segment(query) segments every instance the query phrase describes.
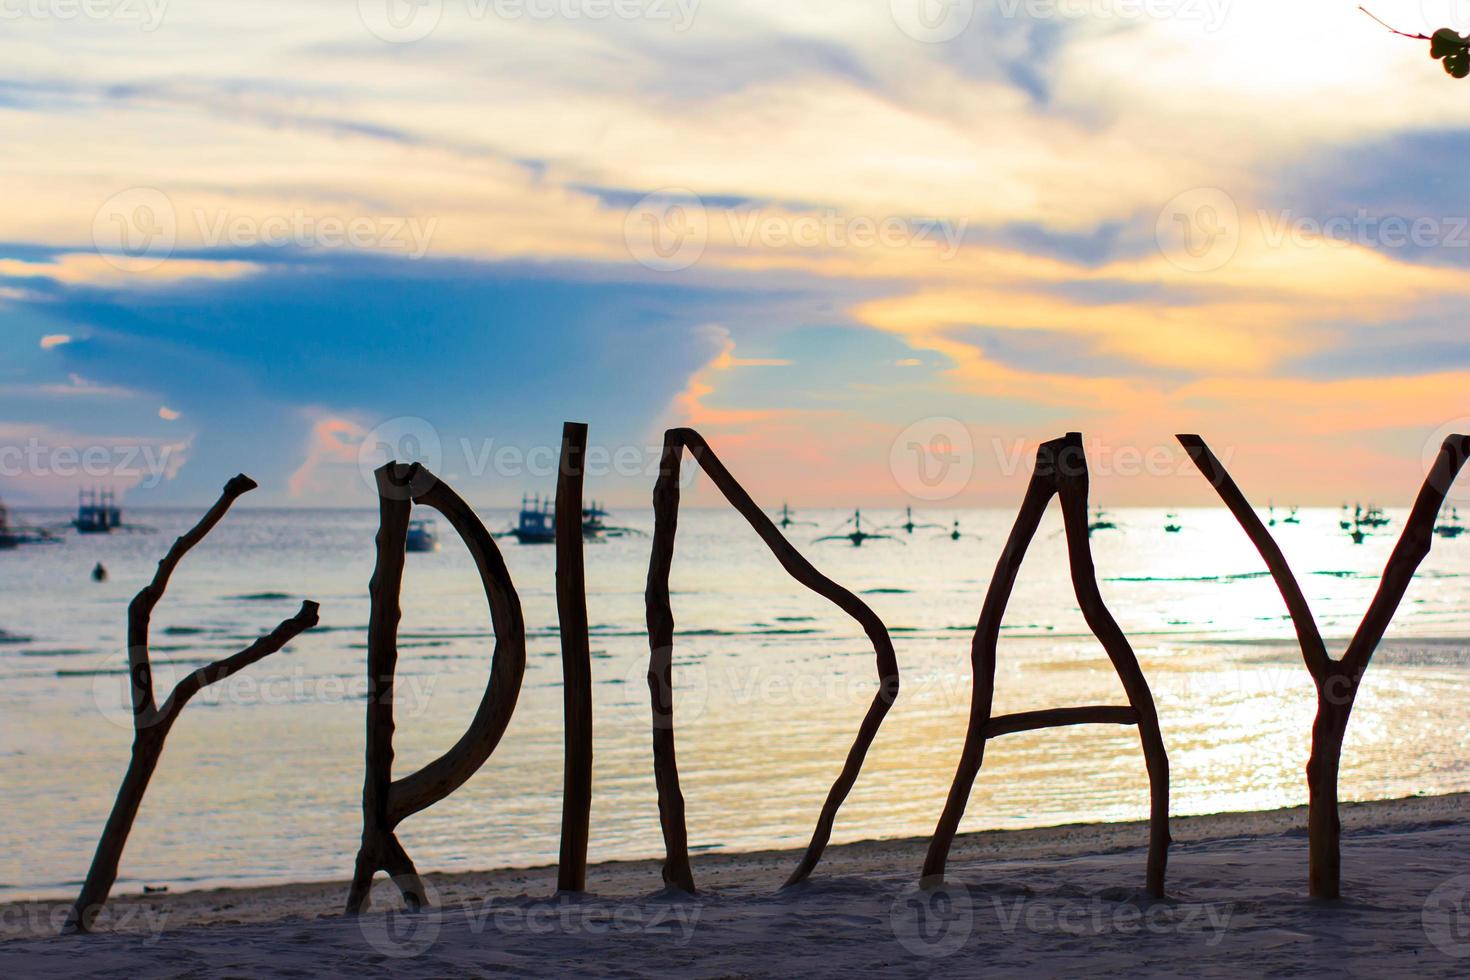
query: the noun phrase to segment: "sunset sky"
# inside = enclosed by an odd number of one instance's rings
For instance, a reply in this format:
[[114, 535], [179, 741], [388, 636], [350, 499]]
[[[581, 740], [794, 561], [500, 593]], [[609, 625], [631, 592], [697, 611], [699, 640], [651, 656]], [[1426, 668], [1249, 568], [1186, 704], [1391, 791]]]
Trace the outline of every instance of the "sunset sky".
[[[848, 0], [814, 3], [738, 0], [98, 0], [89, 18], [58, 0], [4, 0], [1, 11], [0, 438], [0, 493], [13, 503], [64, 502], [83, 484], [110, 483], [139, 503], [201, 502], [242, 469], [262, 482], [261, 505], [372, 504], [360, 471], [378, 441], [415, 448], [475, 502], [504, 505], [553, 485], [540, 462], [566, 419], [583, 419], [614, 463], [590, 488], [618, 503], [646, 500], [659, 433], [671, 423], [697, 426], [762, 501], [807, 506], [931, 504], [896, 463], [914, 434], [947, 438], [966, 473], [937, 498], [949, 506], [1009, 505], [1017, 500], [1024, 447], [1073, 429], [1088, 437], [1098, 498], [1111, 505], [1210, 502], [1214, 496], [1173, 447], [1173, 432], [1202, 432], [1253, 496], [1279, 503], [1407, 502], [1424, 475], [1423, 454], [1449, 429], [1470, 430], [1470, 177], [1470, 83], [1449, 79], [1422, 43], [1394, 36], [1343, 0]], [[1369, 9], [1403, 31], [1470, 30], [1470, 3], [1386, 0]], [[66, 452], [101, 448], [114, 462], [106, 480], [77, 475]]]

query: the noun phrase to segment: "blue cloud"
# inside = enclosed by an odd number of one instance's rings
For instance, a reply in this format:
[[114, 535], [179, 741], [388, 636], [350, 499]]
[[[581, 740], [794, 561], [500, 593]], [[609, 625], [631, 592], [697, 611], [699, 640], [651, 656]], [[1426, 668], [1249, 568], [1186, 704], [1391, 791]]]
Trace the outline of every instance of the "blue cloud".
[[[1266, 204], [1268, 224], [1279, 229], [1320, 227], [1328, 221], [1338, 222], [1332, 238], [1372, 248], [1401, 261], [1461, 267], [1470, 266], [1470, 211], [1465, 204], [1462, 162], [1470, 151], [1470, 132], [1462, 128], [1408, 133], [1338, 147], [1330, 153], [1322, 150], [1284, 169]], [[1427, 220], [1428, 236], [1417, 239], [1411, 232], [1414, 222]]]
[[1390, 322], [1329, 324], [1324, 328], [1332, 337], [1332, 343], [1302, 357], [1287, 362], [1279, 369], [1286, 374], [1328, 380], [1340, 378], [1406, 376], [1470, 369], [1470, 341], [1461, 325], [1462, 313], [1447, 309], [1443, 313]]
[[[543, 445], [558, 438], [563, 419], [588, 419], [601, 445], [644, 445], [690, 376], [718, 352], [718, 341], [699, 327], [718, 320], [742, 335], [793, 329], [833, 315], [840, 302], [821, 287], [781, 288], [739, 277], [707, 282], [605, 281], [606, 270], [578, 266], [456, 261], [410, 262], [356, 255], [294, 256], [262, 249], [235, 255], [267, 262], [259, 274], [232, 281], [190, 280], [169, 287], [131, 290], [53, 285], [43, 301], [19, 309], [45, 319], [32, 333], [63, 322], [87, 338], [48, 353], [57, 378], [74, 371], [92, 382], [157, 393], [200, 435], [182, 478], [159, 499], [202, 499], [222, 476], [244, 469], [277, 491], [303, 458], [310, 424], [307, 409], [363, 419], [368, 425], [399, 416], [421, 416], [438, 428], [445, 443]], [[57, 420], [56, 408], [0, 403], [0, 416], [27, 421]], [[511, 498], [523, 488], [496, 485], [491, 473], [479, 493]], [[69, 401], [78, 426], [98, 407]]]

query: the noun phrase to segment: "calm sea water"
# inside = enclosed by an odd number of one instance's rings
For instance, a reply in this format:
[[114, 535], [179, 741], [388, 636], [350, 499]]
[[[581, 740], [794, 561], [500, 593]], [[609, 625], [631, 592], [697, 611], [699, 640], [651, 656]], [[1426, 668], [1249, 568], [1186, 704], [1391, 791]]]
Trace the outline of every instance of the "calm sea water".
[[[125, 853], [119, 889], [340, 878], [349, 874], [361, 825], [366, 629], [376, 512], [236, 510], [184, 564], [154, 618], [154, 662], [161, 692], [194, 666], [238, 649], [311, 598], [322, 603], [322, 628], [193, 701], [174, 730]], [[860, 630], [840, 612], [790, 581], [735, 514], [691, 509], [682, 515], [674, 571], [678, 745], [692, 846], [699, 850], [803, 846], [875, 686], [874, 658]], [[1222, 507], [1181, 512], [1182, 533], [1165, 534], [1163, 511], [1125, 510], [1092, 541], [1105, 597], [1132, 641], [1154, 691], [1172, 764], [1176, 815], [1300, 804], [1314, 696], [1279, 595], [1244, 536]], [[68, 895], [84, 874], [129, 754], [125, 661], [125, 608], [171, 540], [197, 513], [141, 510], [129, 515], [158, 529], [0, 553], [0, 899]], [[821, 569], [864, 597], [894, 631], [904, 688], [836, 825], [836, 842], [932, 832], [962, 745], [970, 689], [969, 640], [1012, 511], [934, 512], [976, 536], [954, 541], [933, 528], [862, 547], [808, 542], [843, 521], [840, 512], [803, 513], [819, 525], [789, 532]], [[1341, 787], [1349, 800], [1470, 790], [1470, 539], [1437, 540], [1372, 667], [1348, 736]], [[502, 541], [529, 626], [529, 662], [518, 710], [495, 756], [460, 792], [404, 823], [399, 834], [422, 871], [550, 864], [557, 858], [562, 764], [561, 682], [551, 549]], [[661, 854], [651, 762], [642, 597], [650, 541], [636, 537], [589, 545], [587, 560], [596, 714], [592, 861]], [[408, 555], [399, 677], [397, 773], [406, 774], [453, 744], [474, 712], [486, 680], [492, 635], [473, 566], [455, 540], [436, 553]], [[1010, 736], [991, 744], [963, 826], [966, 830], [1145, 817], [1148, 802], [1143, 761], [1132, 729], [1080, 727]], [[1055, 506], [1028, 559], [1005, 623], [997, 681], [997, 712], [1084, 703], [1127, 703], [1100, 647], [1087, 631], [1070, 592]], [[1338, 530], [1336, 510], [1317, 510], [1276, 531], [1329, 637], [1348, 637], [1369, 600], [1402, 518], [1360, 547]], [[648, 529], [652, 513], [628, 509], [615, 521]], [[509, 512], [484, 511], [487, 527], [508, 527]], [[112, 573], [105, 585], [87, 578], [99, 559]], [[897, 514], [871, 512], [870, 525], [898, 521]]]

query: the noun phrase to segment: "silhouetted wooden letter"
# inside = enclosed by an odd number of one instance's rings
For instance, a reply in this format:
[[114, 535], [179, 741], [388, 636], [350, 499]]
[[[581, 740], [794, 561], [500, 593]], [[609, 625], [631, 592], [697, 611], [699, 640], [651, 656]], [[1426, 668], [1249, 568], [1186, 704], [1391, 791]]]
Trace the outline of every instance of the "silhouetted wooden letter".
[[1340, 827], [1337, 808], [1337, 785], [1342, 747], [1349, 718], [1363, 675], [1419, 564], [1431, 549], [1434, 521], [1453, 482], [1470, 454], [1470, 437], [1455, 434], [1444, 440], [1433, 467], [1423, 483], [1402, 534], [1386, 566], [1379, 589], [1341, 660], [1332, 660], [1304, 596], [1279, 547], [1231, 477], [1199, 435], [1180, 434], [1178, 440], [1236, 518], [1264, 560], [1289, 609], [1304, 660], [1317, 691], [1318, 710], [1313, 727], [1311, 752], [1306, 770], [1309, 790], [1309, 893], [1316, 898], [1340, 898]]
[[[379, 869], [389, 872], [410, 909], [425, 905], [424, 889], [412, 862], [393, 832], [403, 819], [443, 799], [468, 780], [494, 751], [515, 709], [525, 669], [525, 628], [518, 597], [495, 541], [468, 505], [444, 483], [422, 467], [391, 462], [376, 471], [380, 505], [380, 528], [377, 538], [377, 565], [370, 585], [371, 607], [369, 628], [366, 769], [363, 803], [364, 829], [347, 904], [349, 915], [367, 908], [372, 880]], [[410, 512], [413, 503], [433, 507], [445, 516], [463, 540], [477, 566], [490, 608], [495, 641], [489, 678], [480, 704], [464, 735], [440, 757], [411, 775], [393, 780], [393, 699], [401, 589]]]
[[559, 890], [578, 892], [585, 891], [590, 822], [593, 752], [593, 715], [590, 656], [584, 573], [582, 494], [588, 425], [569, 422], [564, 425], [556, 503], [556, 585], [563, 672], [564, 726], [564, 796], [558, 878]]
[[[1045, 443], [1038, 450], [1036, 465], [1019, 513], [992, 577], [972, 642], [973, 691], [967, 735], [956, 775], [926, 857], [922, 875], [926, 882], [942, 879], [951, 847], [981, 765], [986, 741], [1004, 734], [1066, 725], [1096, 723], [1137, 725], [1150, 781], [1150, 842], [1145, 883], [1150, 894], [1163, 897], [1169, 837], [1168, 824], [1169, 766], [1152, 695], [1129, 643], [1103, 601], [1096, 581], [1088, 534], [1088, 471], [1080, 433], [1068, 433], [1065, 437]], [[1060, 495], [1073, 587], [1087, 623], [1103, 645], [1130, 701], [1130, 707], [1094, 706], [1043, 710], [991, 717], [999, 629], [1023, 558], [1053, 495]]]
[[161, 706], [155, 700], [148, 635], [152, 611], [163, 597], [173, 572], [182, 558], [218, 524], [236, 499], [258, 486], [248, 476], [238, 475], [227, 483], [219, 500], [190, 531], [178, 538], [162, 560], [152, 582], [137, 594], [128, 610], [129, 669], [134, 731], [132, 757], [79, 896], [70, 911], [63, 932], [89, 932], [114, 883], [125, 844], [170, 729], [187, 703], [197, 692], [282, 649], [289, 641], [318, 623], [318, 604], [304, 601], [299, 612], [239, 653], [197, 669], [181, 680]]
[[899, 690], [899, 672], [894, 649], [886, 627], [869, 607], [849, 591], [822, 575], [793, 547], [718, 459], [703, 437], [690, 428], [674, 428], [665, 432], [660, 471], [654, 491], [655, 529], [645, 597], [651, 656], [648, 673], [652, 707], [655, 776], [666, 856], [662, 877], [667, 884], [691, 893], [696, 891], [689, 859], [684, 805], [676, 763], [673, 724], [672, 660], [674, 624], [668, 587], [679, 511], [681, 457], [686, 448], [731, 505], [746, 519], [789, 575], [808, 588], [832, 602], [862, 625], [876, 654], [879, 686], [840, 774], [830, 790], [805, 855], [785, 884], [792, 885], [810, 876], [829, 840], [836, 813], [855, 783], [867, 751]]

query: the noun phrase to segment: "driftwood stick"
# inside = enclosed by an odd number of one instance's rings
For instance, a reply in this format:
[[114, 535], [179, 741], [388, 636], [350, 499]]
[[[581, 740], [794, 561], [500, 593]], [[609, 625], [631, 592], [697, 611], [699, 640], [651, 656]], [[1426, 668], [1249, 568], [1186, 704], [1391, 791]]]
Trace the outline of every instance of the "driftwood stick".
[[1066, 708], [1046, 709], [1015, 713], [992, 718], [985, 726], [984, 732], [986, 740], [1005, 735], [1046, 728], [1090, 724], [1138, 725], [1139, 713], [1131, 707], [1103, 706], [1083, 706]]
[[1087, 624], [1105, 648], [1138, 720], [1138, 729], [1150, 784], [1150, 840], [1145, 883], [1150, 895], [1163, 898], [1168, 848], [1171, 842], [1168, 826], [1170, 777], [1168, 761], [1154, 699], [1129, 642], [1105, 604], [1098, 584], [1090, 546], [1088, 514], [1089, 475], [1079, 433], [1068, 433], [1057, 458], [1060, 499], [1068, 547], [1070, 569], [1075, 594]]
[[679, 781], [673, 727], [673, 695], [672, 662], [674, 624], [669, 588], [679, 509], [682, 444], [672, 430], [665, 433], [660, 469], [653, 493], [655, 524], [645, 596], [646, 617], [650, 646], [648, 673], [652, 719], [652, 747], [661, 828], [666, 854], [661, 876], [665, 884], [691, 894], [696, 892], [689, 858], [685, 804]]
[[1443, 441], [1430, 471], [1421, 487], [1401, 535], [1387, 562], [1377, 591], [1342, 659], [1343, 667], [1353, 676], [1362, 675], [1383, 637], [1418, 567], [1430, 551], [1437, 517], [1454, 482], [1470, 455], [1470, 435], [1451, 435]]
[[959, 763], [938, 824], [929, 844], [922, 873], [924, 882], [936, 882], [942, 880], [951, 848], [983, 761], [987, 727], [990, 723], [993, 704], [995, 666], [1000, 627], [1025, 554], [1056, 491], [1054, 478], [1038, 465], [1033, 473], [1012, 530], [997, 562], [972, 641], [972, 696], [966, 736]]
[[[369, 623], [367, 730], [363, 836], [348, 897], [347, 912], [354, 915], [367, 908], [373, 875], [383, 869], [393, 877], [410, 909], [419, 909], [427, 902], [421, 880], [394, 831], [402, 820], [442, 799], [465, 783], [494, 751], [516, 706], [525, 668], [525, 628], [518, 597], [495, 541], [470, 507], [441, 480], [417, 464], [406, 465], [390, 462], [376, 472], [380, 503], [380, 528], [377, 540], [377, 563], [370, 587], [372, 604]], [[392, 780], [394, 679], [397, 657], [397, 630], [401, 615], [400, 601], [410, 509], [414, 503], [432, 507], [442, 513], [462, 538], [476, 565], [490, 608], [495, 640], [487, 687], [465, 734], [445, 753], [410, 776]]]
[[1176, 437], [1200, 471], [1211, 484], [1257, 549], [1264, 561], [1285, 601], [1295, 629], [1305, 664], [1312, 677], [1320, 682], [1325, 681], [1331, 669], [1331, 659], [1307, 601], [1279, 546], [1238, 486], [1199, 435], [1181, 434]]
[[574, 892], [585, 891], [590, 824], [593, 760], [593, 712], [591, 667], [585, 585], [582, 524], [583, 488], [588, 426], [584, 423], [564, 423], [556, 502], [556, 587], [563, 674], [564, 726], [564, 793], [557, 889]]
[[[969, 723], [959, 765], [936, 830], [930, 842], [922, 874], [926, 887], [943, 880], [947, 859], [982, 763], [986, 739], [1009, 733], [1056, 726], [1092, 723], [1137, 725], [1151, 782], [1150, 844], [1146, 877], [1148, 892], [1163, 897], [1168, 844], [1168, 764], [1152, 696], [1129, 643], [1103, 601], [1093, 567], [1087, 529], [1088, 471], [1080, 433], [1068, 433], [1065, 437], [1045, 443], [1038, 450], [1036, 463], [1023, 503], [992, 578], [972, 642], [972, 699]], [[991, 718], [999, 629], [1024, 557], [1053, 495], [1061, 496], [1072, 583], [1085, 620], [1104, 646], [1129, 698], [1130, 707], [1099, 706], [1040, 710]]]
[[[370, 607], [367, 662], [368, 686], [366, 709], [366, 771], [363, 796], [364, 828], [347, 905], [348, 913], [363, 911], [367, 906], [373, 875], [384, 866], [393, 836], [388, 806], [392, 776], [394, 720], [393, 705], [397, 651], [397, 630], [401, 617], [400, 598], [412, 499], [400, 489], [418, 476], [419, 467], [388, 464], [375, 472], [380, 508], [380, 522], [376, 540], [376, 565], [369, 585]], [[417, 909], [424, 903], [423, 889], [416, 881], [398, 882], [409, 907]]]
[[149, 634], [152, 611], [163, 597], [173, 572], [186, 554], [209, 534], [239, 497], [257, 488], [258, 484], [246, 475], [240, 474], [227, 481], [220, 497], [195, 526], [177, 539], [159, 563], [153, 581], [137, 594], [130, 604], [128, 614], [128, 643], [134, 716], [148, 715], [154, 710], [155, 704], [149, 656]]
[[89, 933], [115, 882], [125, 846], [150, 781], [160, 759], [168, 733], [190, 699], [203, 689], [284, 648], [291, 640], [318, 623], [318, 604], [305, 601], [298, 613], [238, 653], [195, 670], [178, 682], [161, 707], [156, 704], [149, 646], [150, 615], [165, 593], [171, 576], [184, 556], [216, 526], [236, 499], [257, 486], [250, 478], [239, 474], [227, 483], [220, 498], [193, 528], [177, 539], [159, 565], [153, 581], [138, 593], [130, 605], [128, 617], [130, 691], [133, 710], [134, 737], [130, 761], [81, 890], [68, 915], [63, 932]]
[[804, 856], [785, 884], [791, 886], [807, 878], [819, 862], [830, 837], [836, 815], [856, 781], [867, 752], [900, 687], [896, 655], [885, 624], [861, 599], [819, 572], [800, 554], [730, 473], [701, 435], [692, 429], [678, 428], [666, 431], [660, 474], [654, 491], [655, 529], [646, 596], [651, 653], [649, 681], [653, 705], [655, 770], [666, 849], [664, 882], [692, 893], [694, 886], [688, 855], [683, 799], [679, 784], [674, 748], [672, 686], [673, 618], [668, 589], [678, 515], [680, 460], [685, 448], [738, 513], [745, 518], [785, 570], [796, 581], [836, 605], [861, 625], [874, 648], [878, 674], [878, 689], [866, 713], [840, 773], [830, 789]]
[[1266, 562], [1292, 616], [1306, 665], [1317, 690], [1318, 710], [1313, 724], [1311, 748], [1306, 771], [1309, 795], [1308, 833], [1309, 843], [1308, 887], [1312, 897], [1336, 899], [1341, 895], [1341, 831], [1338, 810], [1338, 781], [1342, 749], [1351, 712], [1365, 672], [1418, 566], [1431, 548], [1434, 521], [1450, 488], [1470, 454], [1470, 436], [1452, 435], [1444, 440], [1384, 572], [1373, 601], [1341, 660], [1333, 660], [1326, 650], [1315, 621], [1280, 550], [1240, 490], [1199, 435], [1179, 435], [1179, 441], [1237, 519]]

